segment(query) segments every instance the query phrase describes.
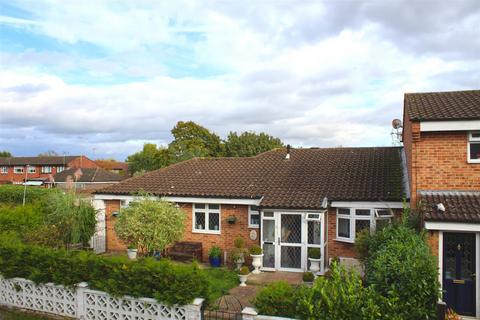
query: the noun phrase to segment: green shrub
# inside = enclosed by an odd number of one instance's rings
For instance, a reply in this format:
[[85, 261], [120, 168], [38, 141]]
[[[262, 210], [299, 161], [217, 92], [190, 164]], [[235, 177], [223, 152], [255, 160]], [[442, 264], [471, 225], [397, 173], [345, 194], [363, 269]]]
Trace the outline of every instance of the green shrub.
[[[114, 296], [121, 296], [128, 295], [136, 297], [150, 297], [167, 304], [187, 304], [197, 297], [209, 297], [209, 285], [206, 273], [198, 268], [198, 264], [183, 265], [175, 264], [167, 260], [157, 261], [151, 258], [144, 259], [137, 261], [131, 261], [124, 257], [111, 257], [99, 256], [86, 251], [68, 251], [63, 249], [55, 250], [50, 248], [0, 241], [0, 268], [2, 275], [6, 278], [20, 277], [32, 280], [37, 283], [46, 283], [51, 282], [71, 287], [80, 282], [85, 281], [89, 283], [90, 288], [104, 291]], [[1, 235], [0, 240], [6, 239], [7, 235]]]
[[263, 251], [261, 247], [257, 245], [253, 245], [250, 249], [249, 251], [251, 255], [261, 255]]
[[260, 314], [265, 315], [289, 317], [295, 318], [296, 313], [296, 291], [291, 285], [284, 281], [277, 281], [269, 284], [261, 289], [257, 294], [253, 301], [254, 306], [255, 306]]
[[371, 236], [361, 239], [367, 253], [364, 259], [365, 263], [366, 282], [380, 294], [393, 302], [391, 313], [407, 319], [430, 319], [435, 317], [435, 307], [439, 294], [438, 272], [436, 260], [432, 255], [423, 233], [418, 233], [413, 229], [408, 227], [406, 223], [388, 226]]
[[23, 206], [15, 206], [11, 204], [2, 204], [0, 207], [0, 232], [9, 231], [13, 231], [22, 234], [39, 226], [43, 224], [43, 213], [41, 207], [37, 204], [30, 204]]
[[315, 278], [314, 274], [311, 272], [304, 272], [302, 277], [304, 282], [313, 282]]
[[[24, 186], [12, 185], [2, 185], [0, 188], [0, 203], [9, 204], [23, 204]], [[51, 189], [36, 187], [27, 187], [25, 195], [26, 204], [31, 204], [31, 203], [44, 201], [51, 193], [55, 192], [55, 190]]]
[[241, 275], [248, 275], [250, 272], [249, 268], [247, 266], [243, 266], [243, 267], [239, 269], [238, 274]]
[[214, 258], [216, 258], [221, 257], [222, 253], [222, 251], [220, 247], [216, 246], [212, 246], [209, 251], [208, 253], [209, 257]]

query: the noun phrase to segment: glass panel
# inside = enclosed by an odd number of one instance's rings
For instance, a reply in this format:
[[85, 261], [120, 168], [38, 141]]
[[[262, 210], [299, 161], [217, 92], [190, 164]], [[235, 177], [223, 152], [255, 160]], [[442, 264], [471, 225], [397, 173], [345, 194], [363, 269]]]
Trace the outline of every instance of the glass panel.
[[250, 210], [253, 211], [259, 211], [259, 208], [256, 206], [250, 206]]
[[198, 209], [205, 209], [205, 204], [195, 204], [195, 208]]
[[350, 220], [348, 219], [339, 218], [338, 221], [338, 237], [349, 238], [350, 238]]
[[392, 211], [387, 209], [378, 209], [374, 210], [376, 211], [376, 216], [379, 217], [388, 217], [393, 215]]
[[214, 210], [218, 210], [219, 208], [219, 204], [210, 204], [208, 205], [209, 209]]
[[195, 215], [195, 229], [201, 230], [205, 230], [205, 213], [203, 212], [196, 212]]
[[480, 159], [480, 143], [470, 143], [470, 159]]
[[355, 220], [355, 232], [358, 233], [365, 229], [370, 230], [370, 220]]
[[307, 214], [307, 220], [319, 220], [320, 218], [320, 214]]
[[264, 217], [274, 217], [274, 213], [272, 212], [264, 212]]
[[263, 226], [262, 224], [263, 232], [263, 241], [271, 242], [275, 242], [275, 221], [273, 220], [263, 220]]
[[355, 215], [360, 216], [370, 216], [371, 212], [370, 209], [356, 209], [355, 211]]
[[344, 208], [339, 208], [338, 210], [338, 214], [345, 215], [350, 215], [350, 209]]
[[308, 237], [307, 235], [308, 240], [308, 244], [316, 244], [320, 245], [320, 237], [321, 227], [321, 223], [317, 221], [308, 221]]
[[269, 268], [274, 268], [275, 266], [275, 248], [274, 244], [266, 243], [264, 243], [263, 246], [263, 255], [264, 253], [263, 262], [263, 266]]
[[251, 214], [250, 217], [250, 225], [259, 225], [260, 221], [260, 215], [258, 214]]
[[281, 267], [284, 268], [301, 268], [301, 247], [283, 246], [281, 246]]
[[301, 243], [301, 236], [302, 232], [301, 227], [302, 218], [301, 215], [295, 214], [281, 214], [281, 242], [288, 243]]
[[460, 245], [461, 255], [461, 279], [472, 279], [472, 274], [475, 273], [474, 267], [475, 265], [474, 258], [475, 236], [473, 235], [464, 235], [462, 240], [464, 240], [462, 245]]
[[209, 215], [209, 230], [219, 230], [219, 213], [214, 213], [210, 212]]

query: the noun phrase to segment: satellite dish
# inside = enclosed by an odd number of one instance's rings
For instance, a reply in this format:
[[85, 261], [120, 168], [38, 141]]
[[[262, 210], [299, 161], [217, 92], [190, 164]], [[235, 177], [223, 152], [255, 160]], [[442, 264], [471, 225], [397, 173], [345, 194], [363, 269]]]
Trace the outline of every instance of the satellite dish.
[[402, 127], [402, 121], [399, 119], [396, 119], [392, 120], [392, 126], [394, 129], [398, 129]]

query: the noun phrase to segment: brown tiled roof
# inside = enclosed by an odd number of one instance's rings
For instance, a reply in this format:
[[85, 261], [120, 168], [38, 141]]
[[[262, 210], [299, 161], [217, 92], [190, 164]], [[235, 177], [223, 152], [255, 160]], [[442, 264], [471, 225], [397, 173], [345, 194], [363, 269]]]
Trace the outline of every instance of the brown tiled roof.
[[196, 158], [148, 173], [142, 176], [128, 179], [118, 184], [108, 187], [97, 192], [104, 194], [130, 194], [143, 191], [162, 196], [220, 197], [225, 198], [263, 198], [261, 204], [265, 207], [290, 208], [320, 208], [324, 197], [333, 200], [358, 201], [401, 201], [403, 196], [403, 178], [401, 160], [401, 148], [391, 147], [379, 147], [377, 148], [330, 148], [292, 149], [290, 160], [285, 159], [286, 149], [278, 149], [248, 158]]
[[[81, 168], [82, 174], [77, 182], [112, 182], [121, 181], [123, 177], [118, 174], [99, 168]], [[75, 173], [78, 169], [76, 168], [70, 168], [72, 169], [65, 170], [61, 172], [56, 174], [54, 177], [55, 182], [65, 182], [68, 176], [72, 176], [73, 177]]]
[[67, 165], [71, 161], [75, 159], [81, 157], [79, 156], [39, 156], [37, 157], [0, 157], [0, 166], [5, 165], [9, 166], [16, 165], [20, 166], [23, 165], [56, 165], [60, 166]]
[[471, 90], [469, 91], [435, 92], [425, 93], [406, 93], [404, 102], [405, 106], [405, 112], [411, 120], [427, 121], [452, 120], [465, 120], [480, 119], [480, 90]]
[[[430, 221], [461, 222], [480, 222], [480, 192], [440, 191], [421, 191], [421, 200], [423, 207], [425, 210], [425, 220]], [[440, 211], [437, 205], [441, 203], [445, 207], [445, 211]]]
[[122, 170], [127, 171], [128, 169], [128, 164], [124, 162], [121, 162], [113, 160], [95, 160], [95, 163], [100, 167], [107, 170]]

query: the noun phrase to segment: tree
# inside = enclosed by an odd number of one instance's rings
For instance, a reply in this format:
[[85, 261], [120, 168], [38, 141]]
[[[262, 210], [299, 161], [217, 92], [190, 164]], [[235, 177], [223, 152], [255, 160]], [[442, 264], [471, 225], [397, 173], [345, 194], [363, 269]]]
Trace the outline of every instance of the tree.
[[56, 151], [52, 150], [48, 150], [48, 151], [41, 153], [38, 154], [38, 156], [59, 156], [59, 155]]
[[190, 159], [194, 157], [216, 157], [224, 155], [224, 147], [219, 136], [211, 132], [206, 128], [191, 121], [185, 122], [179, 121], [171, 131], [172, 135], [174, 136], [174, 140], [170, 143], [168, 148], [174, 158], [174, 162], [178, 162]]
[[121, 240], [136, 247], [147, 254], [151, 255], [156, 251], [162, 251], [169, 245], [181, 239], [184, 232], [184, 224], [186, 217], [185, 212], [174, 204], [166, 201], [154, 199], [147, 197], [137, 201], [131, 202], [129, 207], [123, 209], [116, 222], [114, 228], [117, 235]]
[[253, 132], [244, 132], [239, 135], [235, 132], [230, 132], [226, 141], [225, 144], [226, 155], [232, 157], [247, 157], [252, 156], [277, 148], [283, 147], [282, 141], [278, 138], [276, 138], [265, 133], [257, 134]]
[[9, 151], [3, 150], [4, 151], [0, 151], [0, 157], [12, 157], [12, 155]]
[[127, 157], [127, 162], [130, 170], [132, 174], [139, 172], [155, 170], [168, 165], [171, 161], [170, 158], [170, 154], [168, 149], [161, 147], [157, 148], [157, 144], [145, 143], [143, 147], [142, 151], [138, 152]]

